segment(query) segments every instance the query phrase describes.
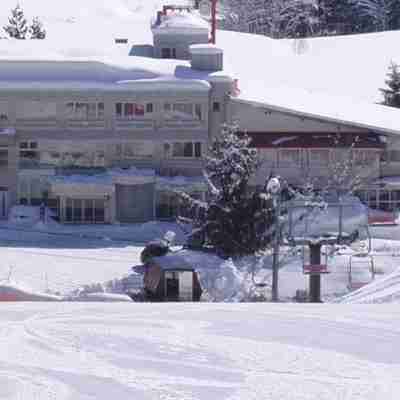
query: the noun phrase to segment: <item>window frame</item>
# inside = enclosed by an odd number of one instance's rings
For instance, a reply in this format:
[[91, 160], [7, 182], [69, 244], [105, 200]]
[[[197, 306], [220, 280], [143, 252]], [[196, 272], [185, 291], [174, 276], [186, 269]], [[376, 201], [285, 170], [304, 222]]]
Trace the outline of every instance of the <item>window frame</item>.
[[[168, 121], [194, 121], [201, 122], [204, 120], [203, 105], [202, 103], [196, 103], [181, 101], [176, 101], [170, 102], [168, 101], [163, 103], [162, 108], [163, 114], [163, 118]], [[185, 106], [186, 107], [190, 108], [190, 113], [189, 110], [185, 110]], [[170, 113], [170, 116], [167, 114]], [[182, 110], [179, 109], [182, 108]]]
[[[103, 121], [105, 118], [105, 105], [104, 101], [69, 101], [64, 104], [64, 114], [67, 121]], [[85, 112], [80, 115], [76, 110], [80, 108], [86, 108], [86, 112]], [[90, 114], [94, 111], [94, 115]], [[96, 106], [95, 107], [91, 109], [92, 106]], [[84, 114], [86, 113], [86, 117]]]
[[[169, 141], [165, 141], [163, 147], [164, 158], [169, 159], [194, 160], [198, 160], [203, 158], [204, 141], [192, 140], [173, 140]], [[192, 155], [184, 155], [189, 153]], [[191, 147], [191, 149], [188, 148]]]
[[[151, 102], [143, 102], [121, 101], [116, 101], [114, 108], [114, 115], [116, 120], [119, 121], [144, 120], [148, 115], [152, 115], [154, 112], [154, 104]], [[132, 113], [126, 112], [131, 108]], [[140, 109], [140, 113], [136, 111]], [[120, 107], [120, 112], [117, 111]]]

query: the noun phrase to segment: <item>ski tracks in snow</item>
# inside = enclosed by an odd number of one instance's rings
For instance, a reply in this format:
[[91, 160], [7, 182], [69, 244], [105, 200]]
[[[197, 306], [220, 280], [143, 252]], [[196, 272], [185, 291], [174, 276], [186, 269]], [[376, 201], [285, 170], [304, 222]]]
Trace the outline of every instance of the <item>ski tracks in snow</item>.
[[325, 305], [313, 307], [309, 305], [233, 304], [70, 304], [23, 303], [19, 304], [3, 304], [0, 319], [0, 396], [1, 400], [18, 399], [83, 399], [166, 399], [229, 399], [233, 400], [254, 399], [351, 399], [370, 400], [380, 398], [395, 399], [400, 391], [400, 353], [397, 344], [400, 333], [400, 324], [394, 319], [395, 309], [390, 307]]

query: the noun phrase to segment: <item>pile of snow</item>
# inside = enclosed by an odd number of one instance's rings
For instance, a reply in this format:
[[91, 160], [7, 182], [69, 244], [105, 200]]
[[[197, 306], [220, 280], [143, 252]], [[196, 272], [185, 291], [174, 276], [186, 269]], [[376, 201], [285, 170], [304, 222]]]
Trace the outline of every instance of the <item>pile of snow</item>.
[[400, 268], [394, 272], [375, 281], [365, 286], [358, 290], [353, 292], [339, 300], [340, 303], [400, 303]]
[[78, 296], [74, 297], [69, 297], [68, 300], [71, 301], [76, 301], [97, 302], [132, 302], [131, 298], [127, 295], [123, 294], [118, 294], [103, 292], [93, 292], [95, 293], [82, 294]]
[[27, 206], [23, 205], [19, 205], [17, 206], [13, 206], [10, 211], [9, 216], [9, 222], [16, 224], [27, 224], [34, 225], [40, 221], [40, 207]]
[[173, 12], [167, 12], [167, 15], [162, 15], [158, 24], [156, 19], [153, 19], [152, 24], [152, 29], [165, 29], [192, 30], [194, 29], [199, 30], [209, 30], [209, 23], [201, 17], [199, 13], [195, 11], [191, 12], [181, 11], [183, 12], [177, 11]]
[[203, 292], [202, 299], [210, 301], [227, 302], [237, 302], [249, 300], [253, 293], [254, 287], [251, 281], [250, 270], [252, 266], [250, 258], [230, 259], [225, 260], [214, 254], [188, 250], [183, 250], [178, 253], [189, 265], [193, 266], [198, 274]]
[[368, 223], [368, 212], [366, 207], [357, 197], [351, 196], [346, 196], [342, 198], [342, 207], [336, 202], [328, 202], [325, 209], [317, 207], [309, 209], [300, 206], [293, 209], [292, 214], [292, 235], [296, 237], [316, 237], [339, 232], [340, 213], [342, 216], [342, 232], [350, 234], [357, 230], [364, 230]]
[[0, 281], [0, 302], [7, 301], [61, 301], [63, 297], [54, 294], [38, 292], [15, 282], [9, 281]]

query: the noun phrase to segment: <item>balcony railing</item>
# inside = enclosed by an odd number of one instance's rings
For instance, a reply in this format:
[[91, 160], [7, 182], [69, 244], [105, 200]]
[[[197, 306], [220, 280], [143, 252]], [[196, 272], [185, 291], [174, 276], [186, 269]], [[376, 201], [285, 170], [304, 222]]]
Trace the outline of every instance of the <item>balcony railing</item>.
[[36, 128], [36, 127], [40, 128], [45, 127], [53, 127], [57, 125], [57, 121], [55, 118], [53, 119], [39, 118], [41, 119], [19, 119], [16, 121], [16, 125], [20, 127]]
[[154, 127], [154, 121], [150, 120], [131, 119], [133, 120], [116, 119], [115, 124], [117, 128], [144, 129], [153, 129]]

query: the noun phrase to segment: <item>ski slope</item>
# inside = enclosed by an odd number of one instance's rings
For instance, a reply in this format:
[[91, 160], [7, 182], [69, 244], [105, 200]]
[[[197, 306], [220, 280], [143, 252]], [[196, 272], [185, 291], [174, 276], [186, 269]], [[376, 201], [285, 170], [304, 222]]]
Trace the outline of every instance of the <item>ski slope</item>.
[[398, 344], [400, 329], [397, 306], [315, 305], [251, 304], [103, 304], [27, 303], [23, 304], [3, 304], [0, 316], [0, 399], [5, 400], [23, 399], [58, 400], [110, 400], [160, 400], [260, 399], [299, 400], [356, 400], [397, 399], [400, 392], [400, 350]]

